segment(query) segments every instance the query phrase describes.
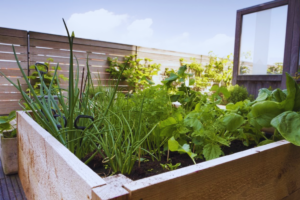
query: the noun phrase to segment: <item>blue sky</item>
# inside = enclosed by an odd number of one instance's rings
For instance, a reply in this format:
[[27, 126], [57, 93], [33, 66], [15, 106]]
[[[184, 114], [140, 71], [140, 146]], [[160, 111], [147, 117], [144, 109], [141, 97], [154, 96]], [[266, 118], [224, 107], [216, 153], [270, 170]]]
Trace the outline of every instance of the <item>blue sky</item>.
[[267, 0], [185, 0], [104, 0], [64, 0], [40, 1], [34, 0], [24, 0], [7, 1], [2, 0], [0, 11], [0, 27], [14, 28], [61, 35], [65, 35], [62, 18], [66, 20], [70, 30], [74, 30], [77, 37], [143, 46], [198, 54], [207, 55], [210, 50], [221, 57], [233, 52], [236, 10], [266, 2]]

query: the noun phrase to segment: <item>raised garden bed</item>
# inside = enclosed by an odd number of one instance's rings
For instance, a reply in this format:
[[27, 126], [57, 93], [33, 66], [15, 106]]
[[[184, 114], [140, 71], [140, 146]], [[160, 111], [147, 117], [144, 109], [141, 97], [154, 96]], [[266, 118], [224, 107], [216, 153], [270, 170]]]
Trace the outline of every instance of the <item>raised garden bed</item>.
[[18, 132], [19, 176], [26, 195], [28, 199], [91, 199], [95, 200], [103, 199], [214, 199], [300, 199], [300, 148], [295, 146], [284, 140], [276, 142], [194, 165], [135, 181], [130, 180], [122, 175], [118, 175], [106, 178], [101, 178], [60, 143], [49, 133], [40, 126], [24, 112], [18, 112], [17, 120]]

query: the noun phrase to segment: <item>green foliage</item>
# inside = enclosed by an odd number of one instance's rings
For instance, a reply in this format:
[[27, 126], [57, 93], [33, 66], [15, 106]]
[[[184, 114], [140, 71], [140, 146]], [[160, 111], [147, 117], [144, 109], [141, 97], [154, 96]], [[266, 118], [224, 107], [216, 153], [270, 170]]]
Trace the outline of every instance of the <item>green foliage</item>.
[[[48, 57], [47, 62], [43, 63], [49, 68], [48, 73], [43, 76], [43, 81], [47, 87], [49, 87], [52, 80], [52, 89], [51, 94], [54, 95], [58, 93], [58, 83], [56, 82], [60, 81], [60, 79], [64, 81], [69, 80], [62, 74], [58, 75], [58, 76], [53, 79], [53, 74], [55, 69], [55, 67], [50, 67], [51, 62], [55, 61], [51, 58], [49, 58]], [[33, 86], [34, 90], [34, 91], [37, 95], [41, 95], [40, 87], [41, 85], [41, 80], [37, 71], [35, 71], [29, 76], [27, 76]], [[46, 68], [42, 65], [37, 65], [37, 69], [40, 71], [46, 71]], [[36, 70], [35, 65], [33, 65], [29, 67], [29, 69], [34, 70]], [[57, 70], [61, 70], [61, 69], [58, 65]], [[27, 89], [28, 93], [30, 90], [31, 89]], [[33, 94], [30, 95], [33, 96]]]
[[247, 90], [244, 86], [234, 85], [235, 86], [230, 86], [229, 85], [228, 90], [230, 94], [230, 97], [228, 98], [226, 98], [228, 102], [232, 103], [236, 104], [235, 103], [246, 100], [247, 99], [252, 100], [252, 96], [249, 95]]
[[222, 94], [225, 99], [227, 99], [231, 97], [231, 95], [229, 91], [228, 91], [226, 87], [220, 87], [217, 85], [215, 85], [211, 87], [210, 91], [214, 92], [213, 93], [211, 96], [211, 101], [216, 103], [219, 104], [221, 103], [222, 99], [222, 97], [220, 95]]
[[267, 72], [267, 74], [278, 75], [276, 74], [281, 75], [283, 71], [283, 63], [281, 62], [277, 62], [279, 63], [276, 63], [272, 66], [268, 67]]
[[16, 119], [16, 113], [17, 112], [13, 111], [7, 116], [0, 116], [0, 134], [4, 134], [2, 135], [6, 138], [11, 138], [16, 137], [16, 129], [15, 124], [12, 124], [11, 122]]
[[177, 163], [174, 165], [171, 163], [167, 164], [169, 163], [165, 164], [159, 164], [161, 165], [163, 169], [170, 170], [170, 171], [175, 170], [181, 165], [181, 163]]
[[230, 84], [232, 79], [232, 75], [233, 61], [230, 59], [231, 55], [229, 55], [225, 58], [219, 58], [216, 56], [211, 52], [209, 52], [209, 63], [203, 67], [201, 63], [197, 62], [195, 58], [191, 58], [192, 63], [188, 64], [185, 65], [187, 65], [189, 70], [195, 74], [195, 85], [196, 89], [200, 90], [206, 88], [206, 87], [211, 85], [212, 82], [222, 82], [226, 85]]
[[130, 87], [131, 86], [135, 88], [136, 89], [149, 87], [155, 83], [152, 80], [153, 75], [157, 75], [157, 74], [160, 69], [160, 64], [149, 64], [152, 60], [148, 58], [142, 59], [136, 59], [136, 55], [131, 55], [129, 56], [125, 56], [124, 62], [119, 61], [119, 57], [112, 58], [108, 57], [108, 62], [110, 67], [105, 71], [109, 72], [113, 77], [117, 77], [119, 76], [121, 71], [123, 70], [123, 72], [121, 77], [122, 79], [127, 81]]
[[174, 137], [171, 137], [168, 141], [168, 146], [170, 151], [176, 151], [180, 153], [184, 153], [188, 154], [195, 164], [196, 164], [195, 160], [193, 159], [198, 155], [194, 153], [190, 150], [190, 146], [189, 144], [185, 144], [181, 145], [176, 141]]

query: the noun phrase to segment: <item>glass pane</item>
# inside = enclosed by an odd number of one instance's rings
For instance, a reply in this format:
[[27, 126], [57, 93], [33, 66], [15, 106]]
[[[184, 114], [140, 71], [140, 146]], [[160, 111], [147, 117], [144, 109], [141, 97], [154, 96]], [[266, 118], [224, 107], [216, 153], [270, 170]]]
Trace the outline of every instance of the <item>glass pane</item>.
[[264, 75], [269, 74], [271, 75], [282, 74], [285, 40], [287, 17], [287, 5], [278, 7], [254, 13], [243, 15], [240, 55], [239, 72], [240, 75], [244, 74], [251, 75]]

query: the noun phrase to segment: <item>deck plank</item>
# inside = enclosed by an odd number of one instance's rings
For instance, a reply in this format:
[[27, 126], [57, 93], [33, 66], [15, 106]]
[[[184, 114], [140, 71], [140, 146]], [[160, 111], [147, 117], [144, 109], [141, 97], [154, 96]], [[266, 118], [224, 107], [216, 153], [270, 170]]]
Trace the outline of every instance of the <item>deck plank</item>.
[[19, 177], [16, 173], [16, 175], [12, 175], [6, 176], [3, 171], [1, 160], [0, 161], [0, 200], [26, 200], [26, 197], [19, 179]]

